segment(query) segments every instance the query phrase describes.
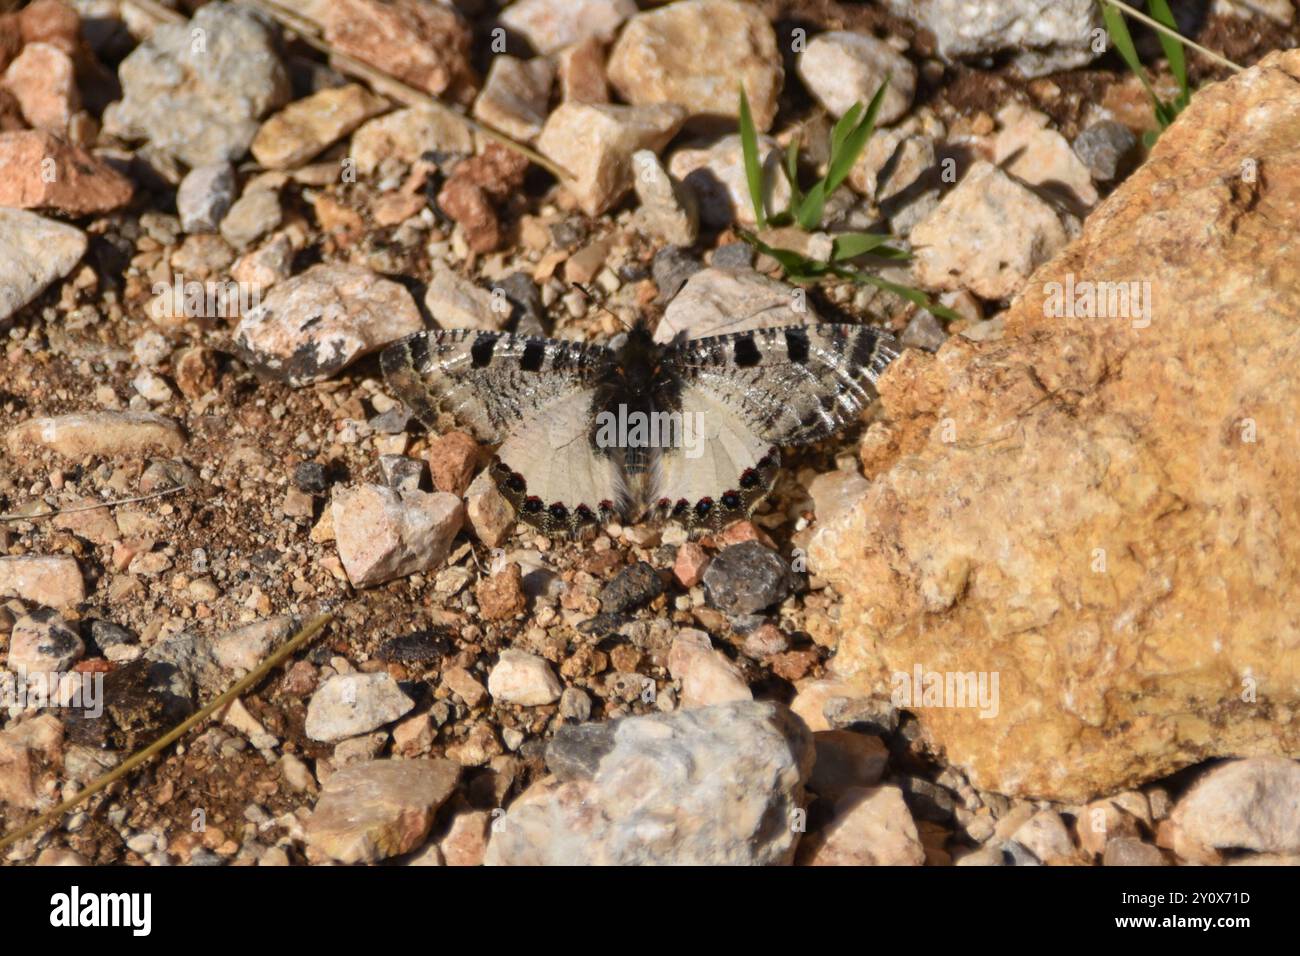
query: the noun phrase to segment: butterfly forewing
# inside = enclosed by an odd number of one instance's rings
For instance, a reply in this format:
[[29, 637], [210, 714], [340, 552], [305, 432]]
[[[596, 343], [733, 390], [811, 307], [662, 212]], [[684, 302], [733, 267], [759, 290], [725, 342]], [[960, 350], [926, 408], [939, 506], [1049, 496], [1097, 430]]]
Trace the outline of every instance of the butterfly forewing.
[[874, 385], [881, 372], [898, 354], [897, 342], [886, 333], [868, 327], [843, 324], [822, 324], [758, 330], [690, 341], [670, 347], [665, 355], [683, 382], [709, 392], [767, 443], [774, 445], [798, 445], [819, 440], [855, 421], [874, 396]]
[[457, 427], [468, 429], [478, 440], [492, 445], [502, 441], [533, 409], [580, 389], [590, 389], [607, 374], [613, 355], [605, 348], [588, 344], [490, 332], [460, 329], [420, 332], [391, 345], [381, 354], [381, 366], [386, 379], [409, 409], [430, 429], [442, 429], [452, 420]]

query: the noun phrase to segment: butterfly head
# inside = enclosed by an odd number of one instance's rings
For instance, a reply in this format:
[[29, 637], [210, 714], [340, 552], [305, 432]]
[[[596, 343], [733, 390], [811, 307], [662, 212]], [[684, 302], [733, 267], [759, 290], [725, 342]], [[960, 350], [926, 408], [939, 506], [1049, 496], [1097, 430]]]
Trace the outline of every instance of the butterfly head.
[[663, 378], [662, 347], [654, 341], [651, 328], [643, 321], [638, 321], [628, 332], [623, 343], [616, 353], [617, 368], [621, 389], [631, 396], [646, 396], [653, 393]]

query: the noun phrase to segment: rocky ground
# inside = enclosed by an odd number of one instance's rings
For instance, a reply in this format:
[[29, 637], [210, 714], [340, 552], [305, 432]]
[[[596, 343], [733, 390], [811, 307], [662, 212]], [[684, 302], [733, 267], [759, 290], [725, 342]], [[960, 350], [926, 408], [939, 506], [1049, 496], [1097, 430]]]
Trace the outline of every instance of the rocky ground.
[[[956, 2], [524, 0], [313, 0], [287, 14], [272, 5], [40, 0], [0, 4], [0, 637], [8, 682], [0, 716], [0, 830], [14, 831], [218, 695], [320, 611], [335, 619], [308, 649], [142, 770], [5, 852], [7, 863], [181, 864], [681, 862], [950, 865], [1269, 863], [1300, 861], [1296, 470], [1300, 289], [1293, 239], [1300, 221], [1300, 56], [1290, 0], [1178, 4], [1183, 32], [1248, 69], [1241, 74], [1192, 54], [1193, 105], [1148, 156], [1140, 138], [1155, 125], [1144, 87], [1098, 41], [1095, 3], [1009, 0], [975, 23]], [[660, 338], [823, 319], [884, 325], [907, 344], [862, 427], [789, 457], [775, 493], [752, 519], [697, 541], [675, 528], [607, 526], [593, 542], [550, 541], [522, 527], [482, 470], [487, 452], [462, 433], [426, 434], [386, 389], [373, 353], [421, 327], [504, 329], [598, 341], [636, 314], [656, 318]], [[814, 233], [772, 230], [765, 239], [818, 257], [843, 230], [891, 231], [914, 258], [862, 267], [925, 290], [963, 318], [949, 321], [872, 286], [830, 281], [799, 295], [736, 231], [754, 226], [734, 120], [742, 81], [772, 163], [796, 137], [811, 176], [834, 119], [890, 75], [878, 130]], [[1045, 309], [1053, 281], [1148, 281], [1152, 308], [1101, 321]], [[17, 673], [58, 675], [53, 693], [102, 677], [102, 715], [14, 692]], [[953, 674], [999, 678], [982, 704], [946, 700]], [[1158, 91], [1173, 92], [1158, 43], [1138, 34]]]

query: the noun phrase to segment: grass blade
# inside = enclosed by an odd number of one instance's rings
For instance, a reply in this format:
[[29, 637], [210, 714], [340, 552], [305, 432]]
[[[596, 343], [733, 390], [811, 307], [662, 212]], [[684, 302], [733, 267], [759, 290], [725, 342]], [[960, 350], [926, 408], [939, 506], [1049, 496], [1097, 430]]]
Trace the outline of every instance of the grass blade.
[[831, 134], [829, 156], [832, 158], [839, 153], [846, 138], [857, 125], [863, 109], [861, 102], [854, 104], [833, 126]]
[[819, 181], [809, 191], [798, 208], [796, 218], [800, 226], [807, 231], [816, 230], [820, 225], [823, 215], [826, 195], [825, 186], [825, 181]]
[[759, 239], [755, 234], [743, 229], [737, 228], [737, 232], [740, 237], [759, 252], [770, 257], [780, 264], [788, 278], [799, 281], [811, 281], [824, 275], [829, 270], [829, 264], [810, 259], [795, 251], [772, 246]]
[[800, 136], [794, 136], [786, 149], [784, 170], [791, 192], [790, 208], [798, 208], [802, 203], [803, 195], [798, 178], [798, 161], [800, 145]]
[[1109, 4], [1102, 0], [1102, 12], [1105, 25], [1114, 46], [1130, 69], [1139, 79], [1154, 103], [1158, 107], [1160, 101], [1148, 80], [1137, 54], [1135, 47], [1122, 14]]
[[839, 262], [868, 253], [888, 259], [903, 259], [910, 258], [910, 254], [904, 250], [885, 245], [895, 237], [887, 234], [857, 233], [841, 233], [834, 236], [832, 261]]
[[[1171, 70], [1181, 90], [1180, 101], [1185, 102], [1190, 96], [1186, 64], [1185, 51], [1181, 42], [1161, 32], [1156, 33]], [[1147, 6], [1153, 18], [1176, 32], [1178, 26], [1166, 0], [1148, 0]]]
[[742, 84], [740, 91], [739, 125], [746, 178], [757, 225], [761, 229], [766, 227], [767, 221], [763, 191], [763, 169], [758, 153], [757, 133], [746, 94]]
[[885, 280], [875, 275], [838, 266], [832, 270], [836, 275], [856, 282], [868, 284], [892, 293], [923, 308], [938, 316], [950, 321], [964, 321], [964, 317], [952, 310], [933, 301], [922, 291]]
[[839, 148], [832, 150], [825, 179], [824, 194], [829, 195], [835, 191], [847, 176], [873, 133], [876, 119], [883, 101], [883, 97], [890, 83], [890, 77], [886, 76], [870, 103], [862, 119], [839, 143]]

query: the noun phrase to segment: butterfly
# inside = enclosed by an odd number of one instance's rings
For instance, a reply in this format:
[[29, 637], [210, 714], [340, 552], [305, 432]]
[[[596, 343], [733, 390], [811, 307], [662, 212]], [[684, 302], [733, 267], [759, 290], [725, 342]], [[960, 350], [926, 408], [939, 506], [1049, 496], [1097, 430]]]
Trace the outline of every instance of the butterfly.
[[877, 329], [850, 324], [818, 324], [756, 330], [660, 344], [647, 324], [639, 320], [612, 346], [465, 329], [418, 332], [387, 347], [379, 359], [386, 381], [413, 414], [431, 430], [462, 427], [483, 444], [498, 446], [490, 471], [496, 484], [524, 521], [550, 536], [582, 536], [586, 530], [611, 521], [672, 520], [691, 530], [715, 530], [749, 515], [773, 487], [780, 463], [779, 446], [816, 442], [855, 421], [872, 398], [877, 377], [900, 352], [895, 338]]

